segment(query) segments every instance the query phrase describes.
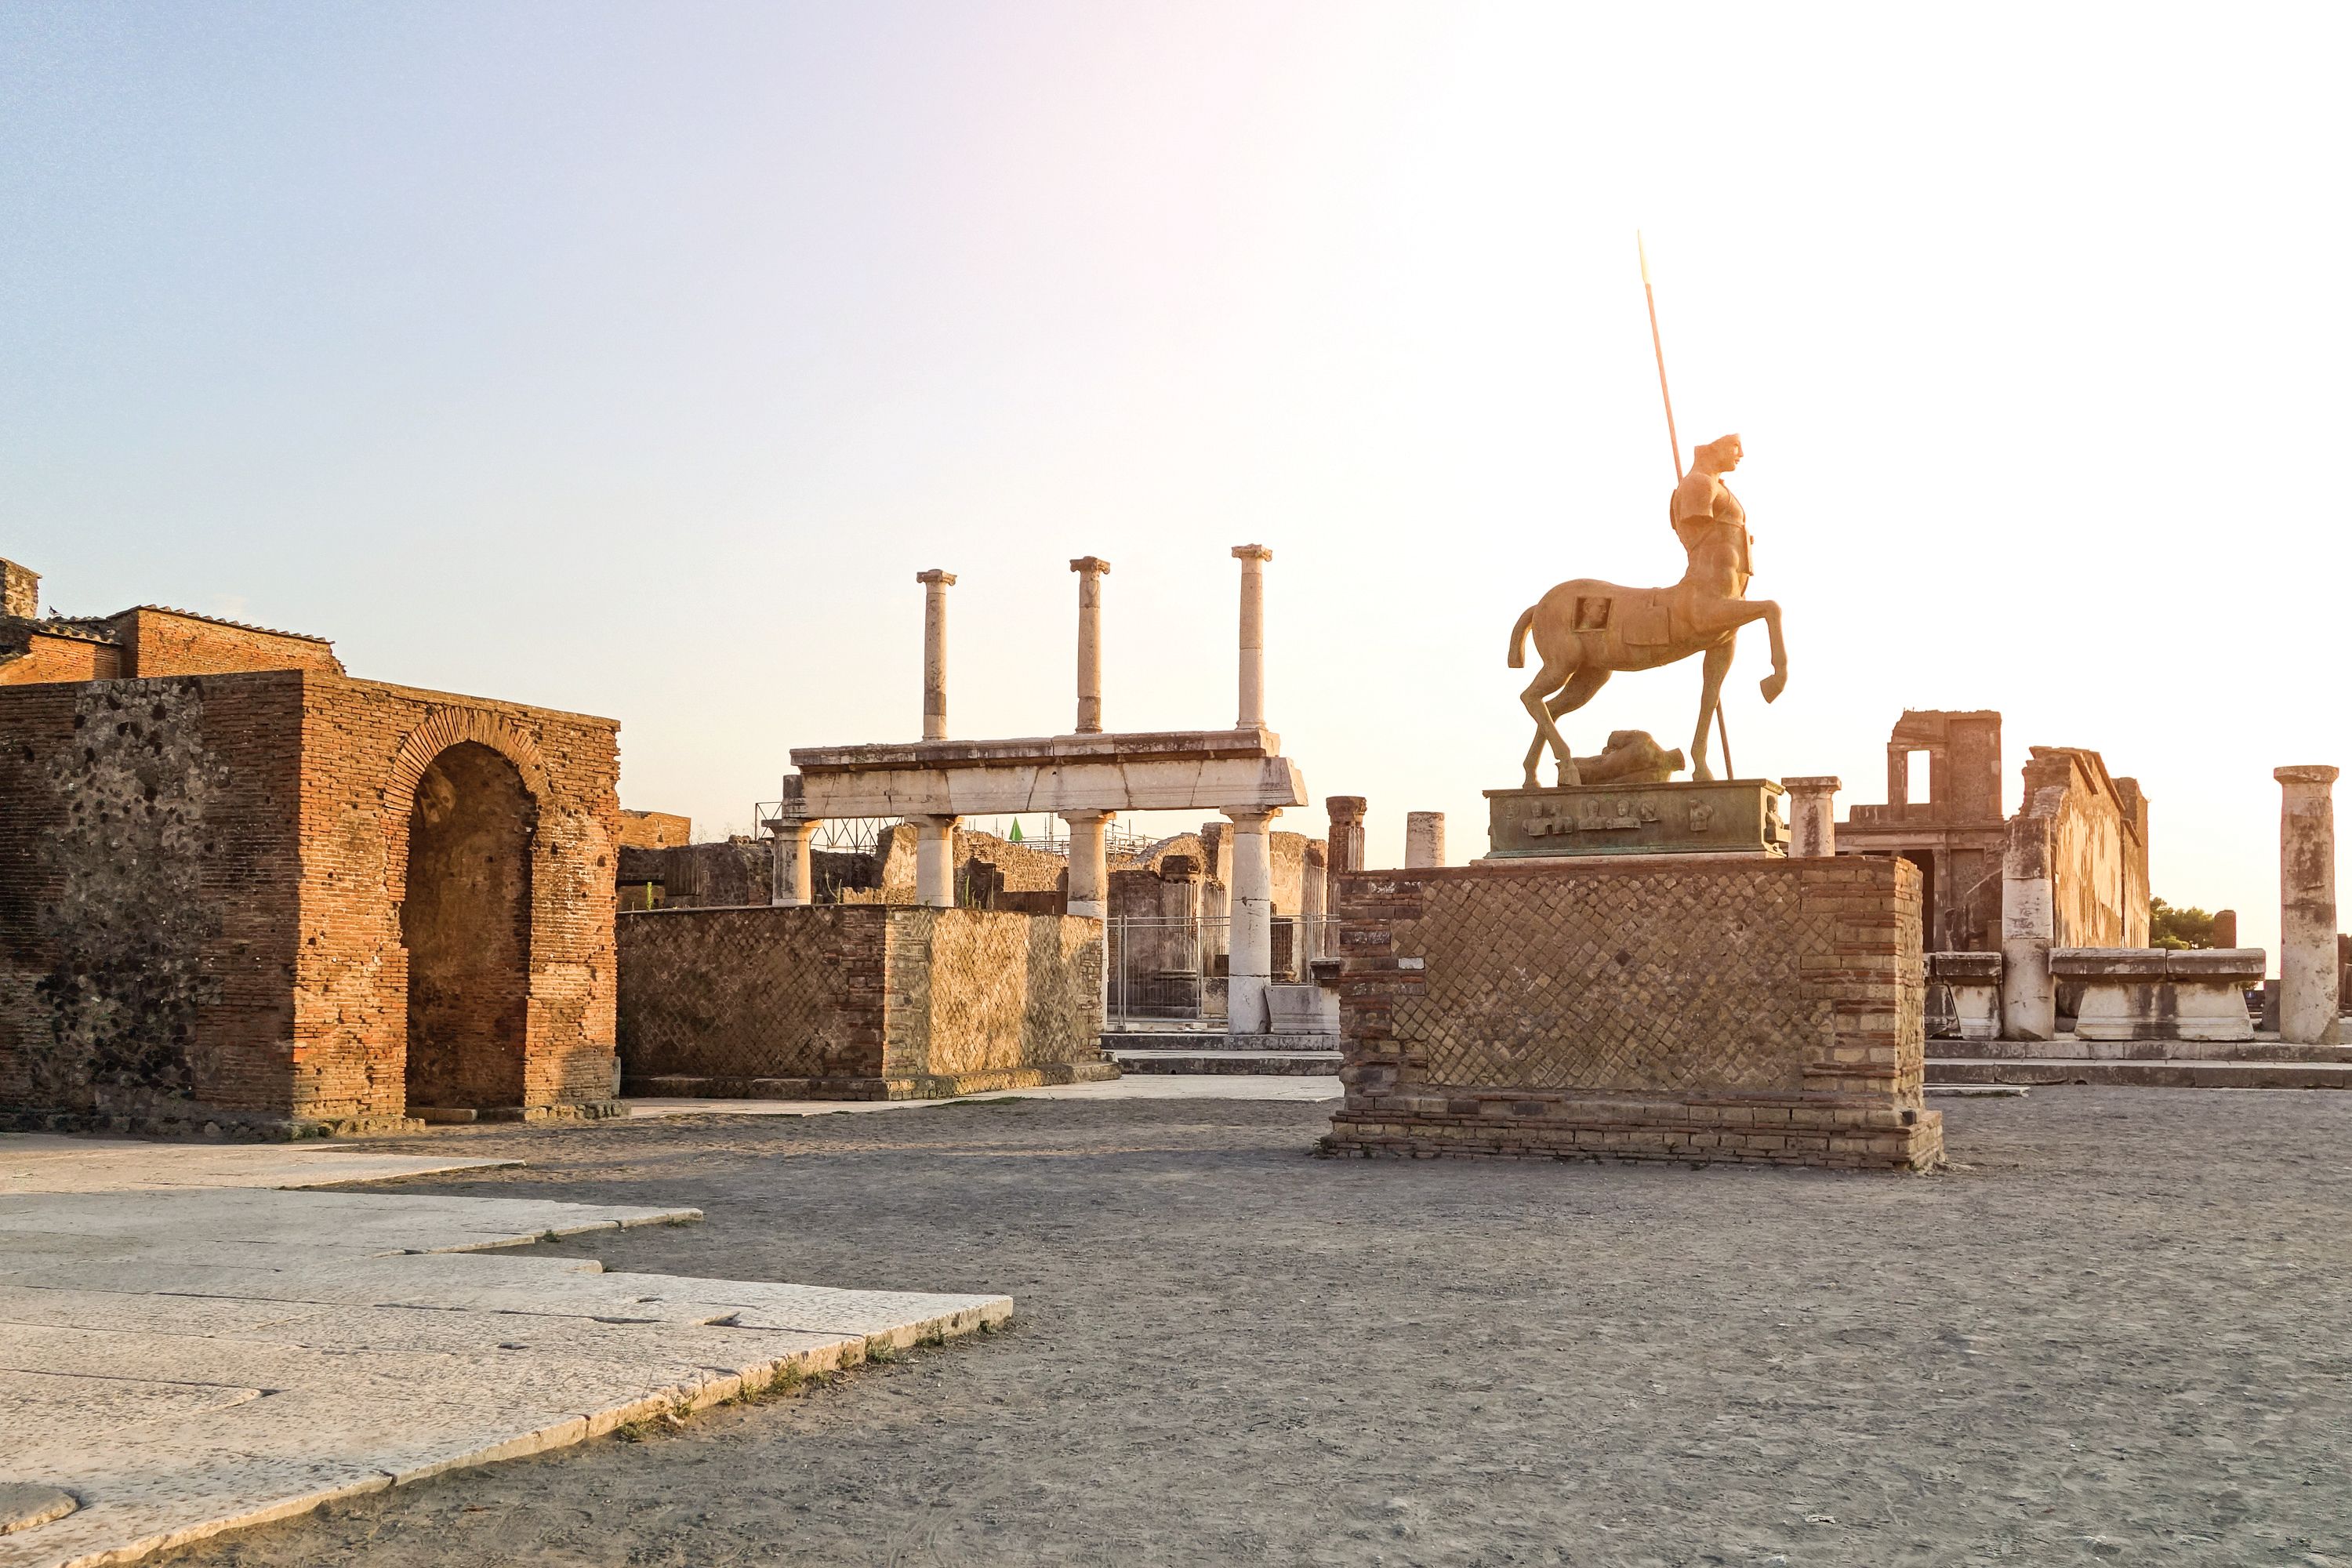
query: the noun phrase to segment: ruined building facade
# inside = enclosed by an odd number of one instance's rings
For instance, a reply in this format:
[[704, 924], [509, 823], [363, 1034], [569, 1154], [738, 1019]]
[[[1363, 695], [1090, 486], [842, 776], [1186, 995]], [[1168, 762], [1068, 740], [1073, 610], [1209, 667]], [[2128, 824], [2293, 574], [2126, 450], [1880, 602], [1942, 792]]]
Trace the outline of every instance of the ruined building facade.
[[[2145, 947], [2148, 937], [2148, 805], [2135, 779], [2110, 775], [2098, 752], [2076, 748], [2032, 747], [2020, 812], [2003, 816], [2001, 716], [1996, 711], [1908, 710], [1897, 721], [1887, 745], [1887, 801], [1884, 805], [1855, 805], [1835, 832], [1839, 854], [1898, 855], [1918, 866], [1922, 876], [1925, 946], [1931, 952], [1996, 952], [2001, 948], [2003, 879], [2048, 876], [2053, 906], [2056, 947]], [[1910, 758], [1924, 752], [1927, 760], [1927, 799], [1909, 799]]]
[[610, 1110], [614, 1091], [614, 870], [618, 833], [616, 724], [609, 721], [350, 679], [324, 640], [147, 607], [96, 621], [41, 618], [22, 568], [11, 567], [0, 637], [0, 1108], [41, 1117], [290, 1131], [394, 1125], [415, 1117], [594, 1115]]

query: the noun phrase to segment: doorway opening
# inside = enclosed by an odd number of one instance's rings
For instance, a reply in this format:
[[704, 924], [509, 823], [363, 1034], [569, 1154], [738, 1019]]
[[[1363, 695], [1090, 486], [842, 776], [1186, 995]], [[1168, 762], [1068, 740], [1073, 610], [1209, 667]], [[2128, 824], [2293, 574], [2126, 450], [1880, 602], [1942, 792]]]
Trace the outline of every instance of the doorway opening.
[[402, 940], [408, 952], [406, 1097], [411, 1114], [520, 1107], [524, 1104], [530, 968], [530, 851], [538, 806], [514, 763], [489, 747], [464, 742], [440, 753], [419, 779], [409, 825], [406, 894], [401, 912]]

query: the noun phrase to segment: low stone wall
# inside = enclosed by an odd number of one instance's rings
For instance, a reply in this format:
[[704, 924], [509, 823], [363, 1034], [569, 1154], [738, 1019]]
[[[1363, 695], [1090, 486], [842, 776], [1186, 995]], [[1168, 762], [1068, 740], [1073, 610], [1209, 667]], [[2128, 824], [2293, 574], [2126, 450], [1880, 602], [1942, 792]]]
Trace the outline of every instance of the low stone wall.
[[2080, 987], [2074, 1032], [2079, 1040], [2247, 1041], [2254, 1038], [2252, 1018], [2244, 999], [2244, 988], [2263, 981], [2267, 953], [2260, 948], [2187, 950], [2070, 948], [2052, 951], [2050, 971], [2058, 981]]
[[1116, 1077], [1100, 1052], [1100, 923], [1054, 916], [866, 904], [862, 905], [662, 910], [620, 915], [620, 1040], [625, 1094], [707, 1098], [915, 1099]]
[[1998, 952], [1969, 952], [1948, 951], [1926, 953], [1927, 988], [1927, 1033], [1931, 1038], [1996, 1040], [2000, 1035], [2000, 992], [2003, 956]]
[[1346, 1099], [1324, 1143], [1329, 1152], [1373, 1154], [1757, 1162], [1881, 1169], [1928, 1169], [1942, 1162], [1941, 1115], [1923, 1109], [1924, 995], [1918, 871], [1900, 859], [1715, 857], [1564, 858], [1336, 877]]

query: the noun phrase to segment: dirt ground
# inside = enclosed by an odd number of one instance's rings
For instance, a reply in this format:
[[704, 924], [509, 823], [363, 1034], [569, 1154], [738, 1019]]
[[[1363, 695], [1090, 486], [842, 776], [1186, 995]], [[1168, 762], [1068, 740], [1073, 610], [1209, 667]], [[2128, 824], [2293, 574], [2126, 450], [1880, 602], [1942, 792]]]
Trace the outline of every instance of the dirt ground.
[[530, 1168], [411, 1184], [425, 1191], [701, 1205], [708, 1219], [556, 1244], [631, 1269], [888, 1289], [1009, 1291], [1020, 1306], [1012, 1330], [866, 1369], [807, 1393], [704, 1413], [677, 1430], [459, 1474], [171, 1553], [171, 1563], [264, 1565], [961, 1563], [1870, 1564], [2077, 1562], [2352, 1564], [2352, 1094], [2061, 1089], [2008, 1100], [1943, 1100], [1956, 1169], [1935, 1178], [1507, 1163], [1322, 1161], [1308, 1154], [1328, 1107], [1222, 1101], [1003, 1101], [904, 1113], [447, 1131], [410, 1146], [523, 1155]]

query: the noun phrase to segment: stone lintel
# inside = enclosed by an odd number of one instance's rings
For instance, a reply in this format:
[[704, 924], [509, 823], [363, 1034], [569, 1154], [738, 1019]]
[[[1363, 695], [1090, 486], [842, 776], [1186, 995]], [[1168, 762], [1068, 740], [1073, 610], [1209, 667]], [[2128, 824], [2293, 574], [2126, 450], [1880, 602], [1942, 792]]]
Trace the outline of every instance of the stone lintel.
[[929, 766], [874, 766], [802, 773], [800, 811], [819, 818], [1011, 815], [1093, 811], [1123, 812], [1171, 809], [1273, 810], [1307, 805], [1306, 785], [1297, 764], [1282, 756], [1175, 756], [1159, 758], [1073, 757], [1054, 761], [993, 763], [974, 761]]
[[2193, 950], [2061, 948], [2051, 950], [2050, 973], [2061, 978], [2079, 980], [2105, 979], [2189, 979], [2207, 981], [2239, 980], [2258, 983], [2263, 976], [2268, 954], [2262, 949]]
[[1931, 980], [1945, 981], [1976, 980], [1999, 981], [2002, 968], [2002, 955], [1998, 952], [1939, 951], [1925, 954], [1927, 977]]

